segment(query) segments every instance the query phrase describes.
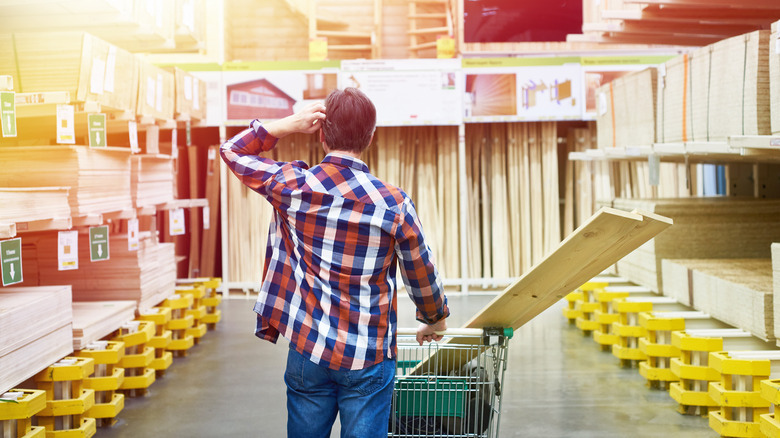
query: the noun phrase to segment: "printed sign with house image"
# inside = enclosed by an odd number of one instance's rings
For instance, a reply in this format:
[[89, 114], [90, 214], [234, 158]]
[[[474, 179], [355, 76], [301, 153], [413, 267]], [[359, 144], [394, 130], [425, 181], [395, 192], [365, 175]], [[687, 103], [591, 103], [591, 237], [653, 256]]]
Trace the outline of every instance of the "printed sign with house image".
[[296, 100], [266, 79], [261, 79], [229, 85], [227, 87], [227, 113], [228, 119], [237, 120], [250, 120], [255, 118], [264, 119], [279, 119], [293, 114]]

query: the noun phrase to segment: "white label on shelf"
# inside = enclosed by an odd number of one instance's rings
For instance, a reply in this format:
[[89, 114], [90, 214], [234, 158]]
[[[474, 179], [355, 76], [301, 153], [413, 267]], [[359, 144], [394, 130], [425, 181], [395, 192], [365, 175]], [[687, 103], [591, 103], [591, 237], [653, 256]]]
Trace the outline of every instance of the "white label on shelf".
[[156, 83], [155, 78], [151, 77], [147, 77], [146, 101], [147, 106], [154, 107], [155, 105], [155, 101]]
[[62, 144], [75, 144], [75, 110], [73, 105], [59, 104], [56, 111], [57, 117], [57, 143]]
[[210, 207], [208, 206], [204, 206], [203, 209], [203, 229], [209, 229], [210, 227]]
[[158, 74], [157, 78], [157, 82], [155, 107], [157, 111], [162, 111], [163, 93], [163, 81], [162, 74]]
[[135, 251], [139, 249], [139, 243], [140, 239], [139, 236], [139, 222], [138, 218], [128, 219], [128, 251]]
[[184, 208], [177, 208], [169, 211], [169, 225], [170, 235], [172, 236], [185, 234]]
[[186, 100], [191, 101], [192, 99], [192, 88], [193, 84], [192, 77], [188, 75], [184, 75], [184, 96]]
[[90, 92], [96, 94], [103, 94], [104, 88], [104, 79], [106, 67], [106, 62], [102, 59], [94, 57], [92, 61], [92, 64], [90, 80]]
[[776, 38], [775, 50], [776, 54], [780, 54], [780, 36], [779, 34], [777, 40]]
[[199, 105], [199, 81], [197, 78], [193, 78], [192, 94], [193, 96], [193, 106], [195, 110], [199, 110], [200, 106]]
[[173, 159], [177, 159], [178, 157], [178, 132], [177, 128], [173, 128], [171, 133], [172, 143], [171, 155]]
[[140, 152], [139, 143], [138, 145], [137, 123], [134, 121], [128, 121], [128, 130], [131, 152], [136, 153]]
[[602, 92], [603, 93], [599, 93], [598, 100], [598, 110], [599, 116], [605, 115], [607, 111], [607, 101], [606, 94]]
[[78, 231], [58, 231], [58, 270], [61, 271], [78, 269]]
[[116, 47], [110, 45], [106, 62], [105, 75], [103, 89], [108, 92], [114, 92], [115, 73], [116, 65]]

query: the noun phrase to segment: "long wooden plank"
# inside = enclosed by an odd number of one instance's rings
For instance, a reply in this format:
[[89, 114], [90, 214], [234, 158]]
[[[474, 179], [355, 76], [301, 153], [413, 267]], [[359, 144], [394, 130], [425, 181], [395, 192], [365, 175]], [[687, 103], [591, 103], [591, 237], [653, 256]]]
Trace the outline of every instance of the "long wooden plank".
[[[671, 219], [649, 213], [627, 212], [605, 207], [598, 211], [595, 215], [561, 243], [558, 248], [500, 294], [465, 324], [465, 328], [502, 327], [519, 328], [569, 293], [671, 225]], [[428, 371], [431, 364], [445, 364], [455, 370], [472, 358], [460, 353], [457, 357], [450, 357], [447, 349], [441, 349], [433, 356], [419, 365], [414, 372]], [[448, 341], [454, 343], [468, 343], [474, 340], [456, 337]]]

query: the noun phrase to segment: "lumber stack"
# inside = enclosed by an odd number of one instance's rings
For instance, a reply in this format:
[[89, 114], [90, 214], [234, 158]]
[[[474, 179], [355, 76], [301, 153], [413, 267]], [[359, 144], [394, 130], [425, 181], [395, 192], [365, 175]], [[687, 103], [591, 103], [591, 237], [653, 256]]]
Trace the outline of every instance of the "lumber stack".
[[770, 243], [780, 240], [780, 201], [749, 198], [733, 198], [713, 197], [708, 198], [630, 199], [619, 198], [613, 201], [612, 206], [624, 210], [639, 209], [672, 218], [676, 222], [673, 227], [619, 261], [617, 267], [619, 275], [659, 293], [664, 293], [662, 275], [662, 259], [741, 258], [769, 258]]
[[656, 116], [657, 70], [653, 68], [648, 68], [618, 78], [598, 89], [597, 94], [599, 108], [597, 114], [598, 148], [618, 147], [622, 148], [634, 146], [648, 146], [656, 142]]
[[[57, 271], [57, 236], [48, 234], [26, 237], [27, 244], [35, 245], [38, 259], [30, 264], [37, 264], [38, 275], [37, 280], [40, 285], [61, 284], [72, 284], [74, 301], [99, 301], [134, 300], [141, 311], [152, 307], [174, 293], [176, 277], [174, 247], [172, 243], [159, 243], [152, 237], [141, 238], [138, 251], [128, 251], [127, 235], [110, 235], [108, 247], [110, 258], [104, 261], [90, 262], [90, 254], [89, 239], [86, 233], [79, 235], [79, 270]], [[27, 253], [23, 249], [24, 264], [29, 263]], [[36, 281], [32, 277], [24, 281]]]
[[0, 166], [4, 170], [0, 175], [0, 187], [70, 187], [69, 196], [70, 209], [73, 217], [132, 209], [132, 201], [130, 191], [130, 150], [125, 148], [90, 148], [83, 146], [35, 146], [33, 147], [12, 147], [0, 148]]
[[179, 68], [174, 68], [173, 71], [175, 83], [175, 105], [174, 112], [177, 119], [186, 120], [194, 119], [201, 120], [206, 118], [206, 82], [200, 80], [191, 74]]
[[173, 173], [173, 160], [170, 156], [164, 155], [144, 155], [131, 155], [131, 191], [133, 202], [136, 207], [152, 206], [173, 201], [174, 197], [173, 186], [174, 182]]
[[72, 302], [73, 324], [73, 350], [82, 350], [89, 344], [105, 337], [116, 331], [125, 323], [134, 319], [137, 305], [135, 301], [97, 301], [93, 302]]
[[[773, 285], [773, 294], [780, 296], [780, 243], [773, 243], [771, 246], [771, 253]], [[780, 338], [780, 318], [776, 318], [774, 321], [774, 330], [775, 338]], [[780, 314], [780, 299], [773, 301], [773, 308], [774, 314]]]
[[175, 97], [175, 83], [174, 74], [145, 61], [138, 59], [139, 70], [138, 83], [138, 97], [136, 111], [136, 115], [151, 117], [155, 119], [166, 120], [170, 120], [174, 118]]
[[775, 337], [775, 329], [772, 288], [772, 268], [770, 258], [723, 259], [694, 259], [664, 260], [664, 268], [663, 283], [674, 292], [674, 298], [681, 302], [710, 315], [714, 318], [749, 332], [755, 336], [766, 341], [773, 341]]
[[71, 286], [50, 286], [48, 287], [22, 287], [0, 288], [0, 393], [4, 393], [73, 351], [72, 331]]
[[17, 92], [68, 91], [73, 102], [95, 101], [108, 108], [120, 110], [133, 110], [137, 94], [136, 57], [127, 51], [110, 44], [90, 34], [82, 32], [28, 32], [15, 34], [11, 42], [15, 62], [3, 63], [3, 74], [11, 74], [14, 78], [14, 85]]
[[771, 107], [770, 109], [771, 119], [770, 123], [772, 135], [776, 135], [780, 134], [780, 42], [780, 21], [772, 23], [772, 31], [769, 46], [769, 61], [770, 83], [770, 95]]
[[0, 223], [21, 223], [71, 217], [70, 205], [68, 201], [69, 193], [69, 187], [39, 187], [37, 188], [0, 188], [0, 203], [3, 207], [0, 211]]

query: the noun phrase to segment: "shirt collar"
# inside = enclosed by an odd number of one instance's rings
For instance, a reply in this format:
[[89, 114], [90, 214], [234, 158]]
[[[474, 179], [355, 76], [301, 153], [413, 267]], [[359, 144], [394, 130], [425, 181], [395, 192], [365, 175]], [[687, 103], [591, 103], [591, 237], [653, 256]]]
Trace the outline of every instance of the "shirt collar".
[[357, 170], [369, 173], [368, 166], [362, 161], [356, 158], [344, 155], [337, 152], [331, 152], [325, 156], [321, 163], [330, 163], [336, 165], [347, 167], [350, 167]]

